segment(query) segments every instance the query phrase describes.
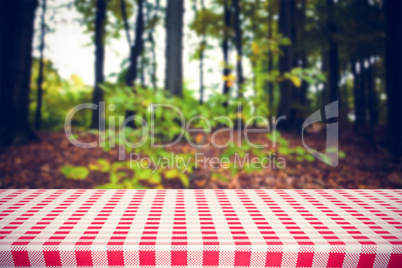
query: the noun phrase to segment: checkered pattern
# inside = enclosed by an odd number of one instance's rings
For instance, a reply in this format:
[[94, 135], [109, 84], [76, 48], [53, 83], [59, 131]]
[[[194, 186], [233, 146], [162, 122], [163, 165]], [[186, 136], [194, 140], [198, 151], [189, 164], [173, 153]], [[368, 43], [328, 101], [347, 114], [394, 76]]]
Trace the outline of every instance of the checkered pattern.
[[145, 267], [172, 266], [177, 267], [336, 267], [402, 267], [402, 190], [0, 190], [0, 266], [17, 267], [120, 267], [124, 266]]

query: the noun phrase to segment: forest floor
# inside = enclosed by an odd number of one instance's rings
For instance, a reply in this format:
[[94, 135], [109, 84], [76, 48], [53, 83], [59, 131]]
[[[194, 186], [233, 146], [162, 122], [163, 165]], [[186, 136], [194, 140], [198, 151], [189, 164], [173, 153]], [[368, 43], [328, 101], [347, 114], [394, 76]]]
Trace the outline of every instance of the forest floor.
[[[346, 153], [346, 157], [340, 161], [337, 167], [332, 167], [317, 160], [313, 162], [286, 160], [286, 168], [281, 169], [269, 168], [250, 174], [242, 171], [231, 177], [228, 182], [208, 179], [208, 170], [199, 170], [194, 172], [189, 188], [276, 188], [317, 189], [358, 188], [362, 189], [373, 188], [402, 188], [402, 166], [400, 160], [395, 159], [374, 147], [370, 141], [355, 137], [352, 133], [342, 133], [339, 148]], [[98, 171], [92, 171], [85, 180], [74, 180], [66, 179], [59, 169], [65, 165], [82, 166], [87, 166], [101, 158], [106, 159], [110, 162], [118, 161], [117, 148], [106, 152], [101, 148], [84, 149], [73, 146], [67, 139], [63, 132], [38, 132], [39, 140], [23, 145], [1, 148], [0, 163], [0, 188], [65, 189], [77, 188], [84, 189], [90, 189], [109, 182], [109, 174]], [[308, 135], [304, 138], [310, 147], [320, 149], [325, 148], [325, 131]], [[302, 146], [300, 135], [282, 134], [289, 142], [289, 147]], [[182, 188], [180, 181], [163, 179], [164, 188]], [[94, 135], [88, 134], [79, 139], [88, 142], [96, 138]], [[256, 132], [251, 139], [253, 142], [266, 137]], [[219, 153], [215, 150], [209, 150], [204, 153], [211, 156]], [[183, 144], [177, 144], [173, 150], [182, 150]]]

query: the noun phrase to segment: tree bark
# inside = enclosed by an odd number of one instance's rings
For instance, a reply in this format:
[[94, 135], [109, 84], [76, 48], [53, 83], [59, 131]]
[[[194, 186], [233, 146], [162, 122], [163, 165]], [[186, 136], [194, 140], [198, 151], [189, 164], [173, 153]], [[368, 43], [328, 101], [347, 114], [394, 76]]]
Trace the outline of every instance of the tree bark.
[[[300, 23], [299, 24], [300, 26], [298, 40], [303, 41], [306, 37], [305, 38], [306, 32], [305, 33], [306, 14], [306, 0], [301, 0], [301, 10], [299, 10]], [[306, 105], [308, 88], [308, 84], [307, 82], [303, 80], [301, 85], [300, 92], [298, 100], [301, 105]], [[305, 46], [304, 46], [300, 49], [299, 53], [300, 59], [302, 62], [302, 68], [307, 68], [308, 66], [308, 61], [307, 54]]]
[[[223, 39], [222, 46], [224, 62], [223, 76], [228, 78], [231, 73], [231, 69], [229, 67], [229, 43], [231, 28], [231, 7], [228, 0], [224, 0], [224, 24]], [[225, 95], [229, 95], [230, 87], [228, 81], [224, 81], [223, 84], [223, 94]], [[226, 100], [223, 104], [224, 108], [228, 106], [228, 102]]]
[[0, 103], [0, 144], [6, 145], [22, 143], [35, 137], [28, 120], [30, 82], [31, 78], [32, 48], [32, 43], [34, 27], [35, 10], [37, 5], [37, 0], [4, 0], [0, 2]]
[[141, 61], [140, 68], [140, 78], [141, 86], [144, 90], [146, 88], [145, 81], [145, 73], [146, 65], [146, 61], [144, 53], [141, 53], [140, 60]]
[[[294, 28], [295, 32], [295, 39], [292, 44], [295, 50], [294, 54], [293, 65], [295, 66], [299, 66], [304, 69], [307, 68], [307, 54], [306, 47], [304, 44], [306, 40], [305, 24], [306, 22], [306, 0], [297, 0], [294, 9], [295, 9], [294, 14], [295, 18], [293, 22], [295, 24]], [[295, 104], [291, 108], [291, 117], [287, 120], [292, 124], [292, 128], [301, 128], [304, 121], [307, 109], [304, 108], [306, 104], [307, 94], [308, 88], [308, 84], [303, 78], [301, 82], [300, 88], [293, 87], [292, 94], [292, 103]]]
[[328, 81], [329, 89], [329, 102], [331, 103], [335, 101], [340, 101], [339, 88], [338, 83], [339, 85], [339, 67], [338, 50], [338, 46], [333, 36], [337, 33], [337, 27], [335, 24], [335, 13], [334, 15], [335, 4], [333, 0], [327, 0], [328, 10], [329, 10], [328, 29], [329, 34], [328, 41], [329, 48], [328, 50], [329, 82]]
[[366, 99], [367, 93], [367, 70], [365, 66], [365, 59], [363, 55], [360, 61], [360, 81], [359, 94], [358, 96], [360, 105], [359, 109], [360, 111], [359, 113], [360, 117], [359, 122], [359, 127], [363, 130], [367, 125], [367, 103]]
[[37, 130], [41, 129], [41, 118], [42, 102], [43, 90], [42, 86], [43, 82], [44, 60], [45, 37], [46, 26], [45, 22], [46, 6], [46, 0], [42, 0], [42, 5], [41, 24], [40, 45], [39, 50], [40, 54], [39, 59], [39, 69], [37, 81], [37, 103], [35, 115], [35, 127]]
[[[98, 105], [103, 98], [103, 94], [102, 89], [98, 86], [104, 82], [104, 56], [105, 52], [104, 48], [105, 34], [106, 5], [106, 0], [97, 0], [96, 12], [95, 25], [95, 86], [93, 94], [92, 102]], [[92, 119], [90, 127], [94, 129], [98, 129], [100, 125], [100, 121], [105, 119], [99, 117], [100, 114], [98, 110], [93, 110], [92, 115]]]
[[[329, 79], [323, 83], [323, 88], [321, 94], [321, 99], [322, 105], [320, 106], [324, 106], [328, 104], [329, 102]], [[328, 54], [323, 48], [321, 52], [322, 60], [322, 73], [326, 74], [327, 79], [328, 77], [329, 69], [329, 65]]]
[[[309, 86], [307, 82], [303, 80], [301, 84], [299, 97], [298, 100], [300, 104], [304, 106], [307, 105], [307, 100], [308, 86]], [[301, 59], [302, 63], [301, 67], [304, 69], [308, 67], [307, 51], [302, 51], [301, 54]]]
[[236, 68], [237, 79], [238, 91], [238, 98], [242, 98], [242, 87], [244, 83], [243, 71], [242, 60], [242, 34], [240, 16], [240, 9], [239, 0], [232, 0], [234, 15], [233, 23], [235, 35], [235, 44], [237, 53]]
[[[128, 69], [126, 75], [125, 81], [127, 86], [133, 87], [133, 93], [135, 93], [135, 83], [137, 78], [138, 72], [138, 65], [143, 48], [143, 37], [142, 37], [144, 30], [144, 25], [143, 4], [143, 0], [138, 0], [137, 3], [137, 8], [138, 6], [136, 21], [135, 34], [135, 38], [134, 45], [131, 46], [130, 57], [130, 64]], [[134, 111], [126, 111], [126, 118], [134, 115]], [[135, 127], [135, 121], [131, 121], [126, 125], [131, 127]]]
[[[234, 15], [234, 19], [233, 23], [235, 35], [235, 44], [237, 53], [236, 62], [237, 84], [238, 89], [237, 90], [237, 98], [239, 99], [243, 98], [243, 94], [242, 90], [243, 90], [244, 79], [243, 75], [242, 56], [243, 55], [242, 48], [242, 31], [241, 27], [240, 14], [241, 10], [240, 9], [239, 0], [232, 0]], [[244, 128], [244, 121], [239, 117], [236, 121], [236, 127]], [[242, 113], [242, 106], [240, 105], [237, 110], [238, 115]]]
[[352, 59], [352, 73], [354, 77], [354, 91], [353, 89], [354, 94], [355, 122], [354, 128], [356, 132], [361, 131], [365, 126], [365, 110], [366, 112], [365, 105], [365, 75], [364, 62], [363, 60], [359, 61], [360, 69], [359, 74], [357, 71], [356, 61]]
[[[158, 89], [157, 88], [157, 78], [156, 74], [157, 68], [156, 53], [156, 49], [155, 42], [153, 34], [154, 34], [154, 28], [150, 28], [148, 32], [148, 41], [149, 41], [151, 45], [152, 61], [152, 67], [151, 69], [152, 73], [150, 73], [151, 82], [154, 90]], [[155, 20], [158, 16], [160, 1], [156, 0], [156, 6], [152, 9], [154, 9], [153, 19]], [[150, 13], [150, 9], [151, 8], [147, 8], [147, 20], [149, 21], [151, 20]], [[148, 2], [148, 7], [149, 7], [149, 3]]]
[[144, 27], [143, 4], [143, 0], [138, 0], [137, 3], [138, 8], [137, 13], [135, 32], [135, 39], [134, 44], [131, 48], [130, 55], [130, 65], [127, 72], [126, 77], [126, 84], [129, 86], [134, 86], [137, 75], [138, 58], [140, 57], [143, 47], [143, 40], [142, 36], [144, 31]]
[[169, 91], [173, 95], [177, 96], [182, 97], [183, 92], [183, 77], [182, 64], [183, 32], [183, 24], [184, 4], [184, 0], [167, 0], [166, 21], [166, 57], [165, 80], [165, 89]]
[[386, 53], [385, 57], [386, 63], [386, 86], [388, 110], [388, 148], [391, 153], [396, 156], [402, 156], [402, 89], [402, 15], [402, 1], [385, 0], [384, 4], [384, 8], [386, 20], [386, 31], [387, 35], [386, 44]]
[[372, 135], [374, 135], [374, 129], [375, 127], [378, 123], [378, 99], [376, 91], [375, 76], [375, 63], [371, 62], [370, 61], [370, 65], [367, 70], [367, 74], [368, 96], [368, 100], [369, 116], [370, 120], [369, 120], [371, 132]]
[[[280, 1], [279, 28], [279, 31], [293, 43], [289, 46], [282, 46], [281, 49], [284, 55], [280, 57], [279, 62], [280, 72], [283, 73], [288, 72], [292, 69], [294, 61], [294, 53], [293, 49], [295, 38], [295, 33], [294, 28], [295, 24], [294, 20], [295, 0], [288, 0], [284, 1]], [[290, 80], [288, 79], [280, 83], [280, 100], [278, 110], [278, 116], [286, 116], [286, 120], [278, 127], [285, 129], [289, 129], [292, 125], [291, 119], [292, 115], [292, 92], [294, 88]]]
[[122, 15], [124, 26], [126, 34], [127, 41], [129, 45], [129, 48], [131, 48], [131, 44], [130, 29], [128, 22], [126, 9], [125, 0], [120, 0], [120, 4]]
[[[267, 119], [272, 126], [273, 122], [274, 111], [273, 106], [273, 92], [274, 86], [273, 82], [266, 82], [266, 84], [268, 92], [268, 96], [269, 100], [268, 101], [270, 118]], [[268, 4], [268, 11], [269, 15], [268, 22], [268, 35], [269, 39], [273, 39], [273, 12], [274, 14], [273, 7], [273, 1], [271, 0]], [[273, 64], [274, 58], [273, 60], [274, 55], [271, 50], [268, 53], [268, 71], [271, 72], [273, 71]]]
[[[204, 58], [204, 51], [206, 47], [206, 26], [205, 17], [203, 17], [202, 22], [202, 39], [200, 45], [200, 57], [199, 61], [200, 77], [200, 101], [199, 99], [200, 104], [203, 104], [204, 100], [204, 69], [203, 71], [204, 62], [203, 64]], [[204, 0], [201, 0], [201, 10], [204, 16], [205, 9]]]
[[[252, 17], [256, 17], [257, 15], [257, 8], [261, 7], [260, 6], [260, 2], [259, 0], [255, 0], [251, 5], [251, 11]], [[253, 41], [251, 42], [256, 42], [257, 38], [257, 28], [256, 21], [253, 19], [251, 19], [251, 30], [253, 34]], [[253, 71], [253, 77], [252, 81], [253, 85], [253, 92], [255, 98], [257, 95], [257, 77], [255, 73], [255, 71]], [[257, 66], [257, 62], [255, 58], [254, 52], [252, 52], [252, 58], [254, 58], [255, 59], [250, 59], [250, 62], [252, 66], [252, 69], [255, 70]], [[269, 32], [268, 35], [269, 37]]]

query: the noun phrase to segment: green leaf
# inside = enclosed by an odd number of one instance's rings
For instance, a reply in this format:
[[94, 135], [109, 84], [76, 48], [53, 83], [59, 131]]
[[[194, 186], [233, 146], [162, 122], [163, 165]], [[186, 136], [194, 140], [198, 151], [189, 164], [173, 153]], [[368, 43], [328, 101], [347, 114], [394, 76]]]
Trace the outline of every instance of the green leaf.
[[317, 74], [317, 79], [321, 81], [322, 82], [326, 82], [326, 80], [327, 80], [325, 75], [321, 73]]
[[177, 175], [179, 175], [177, 170], [176, 169], [172, 169], [165, 172], [165, 178], [168, 179], [173, 179], [177, 177], [179, 176]]
[[282, 146], [288, 146], [289, 142], [285, 139], [281, 137], [278, 139], [277, 138], [277, 143]]
[[313, 162], [315, 160], [314, 156], [310, 155], [311, 154], [306, 154], [305, 159], [309, 162]]
[[83, 180], [84, 179], [89, 175], [89, 169], [83, 166], [75, 166], [77, 167], [71, 166], [65, 166], [60, 169], [60, 170], [62, 174], [64, 174], [67, 179], [79, 180]]
[[114, 162], [112, 165], [112, 171], [116, 171], [122, 168], [126, 168], [129, 167], [129, 162], [121, 161], [117, 162]]
[[116, 173], [119, 178], [123, 178], [127, 177], [127, 176], [126, 172], [120, 171], [119, 171]]
[[220, 174], [218, 176], [221, 181], [229, 183], [228, 182], [230, 181], [228, 177], [227, 179], [227, 177]]
[[108, 172], [110, 169], [110, 163], [105, 159], [98, 159], [98, 163], [100, 166], [100, 170], [103, 172]]
[[304, 151], [303, 147], [299, 146], [297, 148], [296, 146], [295, 152], [299, 155], [303, 155], [305, 153], [305, 149]]
[[289, 78], [294, 85], [294, 86], [299, 87], [301, 86], [301, 80], [299, 76], [292, 75], [290, 76], [289, 77]]
[[135, 185], [134, 185], [132, 180], [128, 179], [127, 179], [123, 181], [123, 185], [124, 184], [126, 189], [134, 189], [135, 187]]
[[330, 165], [331, 163], [331, 159], [326, 155], [322, 155], [322, 161], [327, 164]]
[[150, 169], [139, 169], [137, 170], [136, 171], [136, 176], [141, 180], [147, 180], [151, 178], [152, 174], [152, 170]]
[[137, 184], [135, 187], [135, 189], [150, 189], [148, 187], [144, 186], [141, 184]]
[[117, 184], [119, 180], [119, 179], [116, 173], [114, 172], [113, 171], [110, 175], [110, 182], [113, 184]]
[[307, 83], [312, 85], [315, 84], [316, 81], [312, 78], [308, 76], [304, 75], [302, 75], [303, 81], [304, 79]]
[[301, 75], [303, 71], [302, 68], [298, 67], [296, 67], [292, 69], [291, 72], [292, 75]]
[[344, 159], [346, 157], [346, 153], [345, 152], [340, 150], [339, 153], [339, 158]]
[[280, 44], [284, 46], [292, 44], [291, 43], [291, 42], [289, 38], [283, 37], [279, 40], [280, 42]]
[[271, 132], [267, 134], [266, 133], [266, 137], [272, 141], [273, 141], [274, 137], [275, 139], [275, 141], [278, 142], [278, 140], [283, 139], [279, 131], [276, 130]]
[[235, 176], [238, 171], [236, 167], [232, 165], [229, 167], [229, 171], [230, 170], [232, 176]]
[[240, 148], [234, 147], [229, 147], [221, 156], [221, 158], [229, 158], [235, 154], [235, 153], [239, 151], [237, 150]]
[[189, 179], [184, 173], [180, 173], [182, 174], [179, 174], [180, 181], [182, 182], [185, 188], [188, 188], [189, 186]]
[[245, 151], [238, 151], [238, 156], [242, 157], [241, 158], [245, 157], [246, 153]]
[[160, 174], [155, 172], [155, 174], [154, 172], [148, 180], [148, 182], [152, 183], [153, 184], [157, 184], [161, 183], [161, 178]]
[[289, 155], [291, 153], [291, 149], [287, 147], [280, 147], [278, 150], [279, 154], [284, 155]]

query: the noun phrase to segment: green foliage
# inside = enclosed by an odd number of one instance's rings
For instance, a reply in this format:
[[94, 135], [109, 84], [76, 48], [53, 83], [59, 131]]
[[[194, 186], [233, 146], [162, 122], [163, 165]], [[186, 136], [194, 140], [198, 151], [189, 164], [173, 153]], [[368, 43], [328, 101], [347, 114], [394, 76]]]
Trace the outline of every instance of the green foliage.
[[[287, 80], [292, 82], [295, 91], [299, 91], [305, 81], [311, 86], [316, 86], [326, 81], [326, 77], [317, 67], [305, 68], [296, 67], [285, 73], [278, 72], [279, 58], [283, 56], [282, 47], [292, 45], [290, 40], [279, 33], [275, 17], [279, 10], [279, 1], [241, 1], [243, 40], [243, 55], [250, 60], [254, 79], [247, 79], [237, 95], [235, 72], [221, 79], [231, 87], [228, 95], [221, 95], [221, 87], [211, 94], [204, 104], [200, 105], [195, 97], [196, 93], [185, 88], [182, 99], [171, 95], [165, 90], [145, 88], [138, 85], [134, 88], [126, 86], [124, 82], [128, 60], [124, 61], [120, 70], [116, 70], [117, 83], [106, 82], [102, 85], [106, 106], [114, 105], [115, 110], [106, 109], [106, 118], [116, 116], [115, 126], [123, 125], [126, 111], [133, 111], [135, 115], [151, 122], [150, 104], [162, 104], [176, 106], [183, 114], [185, 122], [195, 116], [202, 116], [209, 119], [219, 116], [226, 115], [234, 121], [239, 119], [248, 123], [256, 115], [266, 118], [274, 115], [280, 95], [279, 84]], [[87, 173], [80, 173], [80, 178], [88, 176], [88, 170], [109, 173], [110, 183], [99, 187], [104, 189], [115, 188], [162, 188], [167, 180], [178, 182], [185, 187], [190, 187], [193, 172], [197, 167], [192, 156], [196, 149], [173, 153], [166, 148], [153, 148], [150, 139], [136, 150], [126, 146], [126, 151], [130, 153], [134, 152], [150, 162], [146, 168], [133, 165], [128, 161], [123, 161], [111, 163], [104, 158], [88, 165]], [[44, 119], [51, 128], [58, 129], [64, 120], [66, 112], [77, 103], [90, 102], [90, 90], [76, 76], [70, 81], [62, 81], [50, 64], [45, 76], [45, 108]], [[316, 159], [302, 147], [291, 147], [288, 140], [277, 131], [268, 134], [267, 138], [278, 146], [268, 150], [252, 148], [243, 140], [241, 144], [231, 143], [220, 152], [220, 159], [237, 157], [244, 158], [250, 153], [261, 160], [273, 152], [299, 162], [311, 162]], [[315, 51], [317, 46], [325, 45], [328, 38], [328, 33], [323, 34], [328, 17], [325, 11], [323, 16], [317, 16], [325, 5], [316, 1], [307, 1], [306, 14], [306, 40], [297, 42], [294, 52], [307, 52], [309, 61], [318, 62], [321, 56], [321, 51]], [[233, 36], [233, 29], [224, 29], [222, 6], [224, 1], [214, 0], [209, 8], [197, 10], [193, 21], [189, 26], [197, 35], [216, 39], [221, 42], [224, 31], [229, 30], [230, 40]], [[148, 134], [152, 129], [156, 144], [168, 143], [175, 139], [184, 128], [179, 124], [181, 118], [179, 114], [167, 107], [160, 107], [155, 110], [155, 125], [148, 125]], [[123, 27], [120, 1], [108, 1], [108, 9], [106, 37], [118, 37]], [[89, 33], [93, 34], [94, 28], [96, 0], [75, 0], [74, 5], [82, 15], [81, 22]], [[206, 123], [200, 118], [191, 122], [191, 128], [205, 129], [197, 135], [184, 130], [184, 136], [195, 143], [202, 144], [209, 132]], [[108, 152], [114, 144], [120, 144], [122, 129], [117, 129], [96, 134], [101, 136], [103, 149]], [[158, 167], [152, 161], [159, 158], [169, 158], [172, 154], [189, 162], [189, 167], [185, 170], [181, 167], [172, 167], [173, 163], [169, 162], [169, 168]], [[262, 166], [249, 166], [241, 167], [228, 163], [227, 167], [232, 175], [242, 172], [261, 172]], [[134, 143], [140, 140], [144, 133], [140, 129], [126, 128], [124, 134], [128, 141]], [[153, 31], [160, 21], [160, 16], [150, 16], [152, 12], [146, 15], [145, 31]], [[320, 94], [311, 94], [311, 105], [291, 106], [298, 111], [304, 111], [319, 103]], [[194, 48], [192, 59], [198, 60], [202, 51], [206, 51], [213, 47], [205, 42]], [[222, 120], [211, 120], [211, 128], [234, 128], [230, 121]], [[86, 126], [89, 116], [89, 110], [76, 115], [77, 125]], [[228, 180], [225, 172], [217, 168], [210, 175], [212, 180]], [[135, 13], [136, 1], [125, 1], [128, 17]], [[358, 23], [351, 15], [353, 27], [364, 27], [363, 23]], [[258, 126], [266, 126], [266, 121], [259, 119], [254, 123]], [[147, 3], [146, 12], [153, 9], [153, 4]], [[345, 42], [341, 42], [341, 52], [345, 54]], [[348, 26], [341, 23], [338, 27], [346, 31]], [[337, 13], [344, 8], [343, 4], [338, 4]], [[371, 16], [376, 13], [371, 9], [365, 9]], [[313, 38], [318, 32], [325, 38]], [[346, 153], [339, 151], [339, 157], [344, 158]], [[65, 167], [64, 172], [71, 172], [71, 167]], [[239, 102], [242, 106], [241, 112], [236, 108]], [[233, 64], [224, 67], [234, 70]], [[273, 94], [268, 93], [272, 85]], [[110, 127], [110, 119], [105, 127]], [[145, 44], [144, 51], [150, 48]], [[360, 41], [365, 36], [359, 36]], [[224, 108], [223, 103], [229, 103]]]
[[[64, 121], [69, 110], [75, 106], [82, 103], [90, 102], [92, 88], [85, 85], [81, 78], [76, 75], [72, 75], [69, 80], [62, 79], [50, 60], [45, 60], [44, 69], [44, 80], [42, 86], [43, 91], [42, 112], [42, 129], [47, 130], [61, 130], [64, 126]], [[33, 58], [32, 69], [30, 99], [30, 121], [33, 122], [37, 103], [37, 82], [39, 61]], [[86, 109], [79, 112], [74, 116], [73, 125], [84, 127], [89, 123], [90, 111]]]
[[[106, 33], [104, 37], [105, 41], [107, 37], [120, 38], [120, 32], [124, 27], [123, 17], [121, 11], [120, 0], [113, 0], [111, 1], [107, 1], [107, 15], [105, 19], [105, 23], [106, 27], [105, 29]], [[74, 4], [78, 12], [82, 14], [82, 17], [80, 18], [80, 22], [85, 28], [86, 33], [89, 33], [94, 36], [95, 27], [96, 11], [96, 4], [97, 0], [74, 0]], [[125, 0], [125, 2], [127, 17], [128, 19], [134, 12], [134, 2]]]
[[108, 172], [110, 171], [111, 167], [110, 163], [105, 159], [101, 159], [103, 158], [99, 159], [98, 159], [96, 164], [89, 164], [89, 166], [88, 166], [91, 171], [95, 171]]
[[89, 171], [86, 167], [82, 166], [63, 166], [60, 170], [62, 174], [64, 174], [67, 179], [78, 180], [82, 180], [86, 178], [89, 174]]
[[197, 34], [197, 35], [201, 35], [206, 34], [210, 36], [217, 37], [219, 37], [223, 35], [223, 30], [224, 26], [223, 19], [223, 15], [219, 13], [217, 13], [210, 9], [206, 9], [202, 10], [200, 9], [197, 13], [193, 22], [189, 25], [190, 29], [194, 30]]
[[[289, 147], [289, 142], [283, 137], [279, 131], [276, 130], [271, 132], [266, 135], [268, 139], [274, 143], [279, 145], [277, 150], [279, 154], [287, 157], [291, 160], [295, 160], [301, 162], [305, 161], [309, 162], [313, 162], [315, 159], [306, 149], [300, 146], [294, 147]], [[338, 150], [338, 155], [340, 159], [344, 159], [346, 157], [346, 153], [342, 150]], [[326, 153], [336, 153], [337, 149], [333, 147], [327, 149]], [[323, 162], [330, 163], [330, 159], [326, 156]]]

